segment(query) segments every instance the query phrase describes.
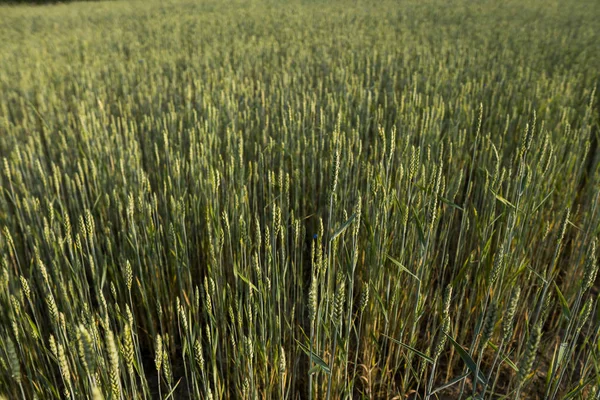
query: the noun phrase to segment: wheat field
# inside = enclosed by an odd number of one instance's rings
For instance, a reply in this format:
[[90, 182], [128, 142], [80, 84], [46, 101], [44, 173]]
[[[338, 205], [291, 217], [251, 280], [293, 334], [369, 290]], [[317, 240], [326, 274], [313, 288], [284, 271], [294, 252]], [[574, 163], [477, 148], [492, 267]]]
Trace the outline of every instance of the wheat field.
[[596, 1], [338, 0], [152, 0], [87, 2], [46, 5], [0, 5], [0, 396], [16, 399], [600, 399], [600, 311], [596, 279], [600, 217], [599, 127], [600, 3]]

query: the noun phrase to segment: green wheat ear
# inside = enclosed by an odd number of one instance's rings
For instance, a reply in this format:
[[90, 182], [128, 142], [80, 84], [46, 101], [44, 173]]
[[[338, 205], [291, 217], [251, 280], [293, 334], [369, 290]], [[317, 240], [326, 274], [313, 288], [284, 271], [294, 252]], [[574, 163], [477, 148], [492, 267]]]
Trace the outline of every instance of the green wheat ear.
[[339, 327], [342, 323], [343, 309], [346, 296], [345, 290], [346, 286], [345, 277], [343, 273], [338, 273], [336, 280], [336, 287], [337, 289], [335, 294], [334, 303], [333, 321], [334, 325]]
[[92, 399], [95, 400], [104, 400], [104, 397], [101, 390], [96, 386], [95, 385], [92, 389]]
[[200, 367], [202, 371], [204, 368], [205, 361], [204, 359], [202, 346], [200, 341], [196, 340], [194, 344], [194, 356], [197, 363]]
[[120, 398], [121, 394], [120, 372], [119, 367], [119, 356], [117, 348], [115, 342], [114, 335], [112, 331], [108, 330], [106, 333], [106, 347], [108, 355], [109, 363], [109, 371], [110, 383], [112, 395], [116, 398]]
[[481, 340], [483, 345], [486, 345], [493, 335], [496, 322], [497, 312], [497, 304], [493, 301], [489, 306], [484, 321], [482, 333], [482, 338]]
[[123, 339], [122, 352], [127, 366], [130, 371], [133, 371], [133, 365], [135, 356], [134, 351], [134, 347], [131, 327], [128, 323], [125, 327], [123, 334]]
[[532, 330], [523, 355], [519, 364], [518, 371], [518, 382], [522, 383], [529, 374], [531, 372], [535, 359], [539, 346], [542, 333], [541, 324], [539, 324], [532, 329]]
[[[63, 345], [59, 343], [57, 348], [58, 356], [58, 362], [60, 369], [61, 374], [65, 382], [65, 383], [69, 383], [71, 380], [71, 375], [70, 371], [69, 366], [65, 352], [65, 349]], [[71, 396], [66, 396], [69, 397]]]
[[163, 360], [163, 346], [162, 337], [159, 335], [157, 335], [155, 341], [155, 366], [157, 371], [160, 371], [161, 369], [162, 364]]
[[7, 357], [10, 368], [11, 375], [17, 384], [21, 384], [21, 377], [22, 379], [21, 372], [20, 363], [16, 348], [13, 342], [9, 337], [5, 341]]
[[165, 348], [163, 346], [162, 363], [162, 364], [164, 375], [169, 385], [171, 385], [173, 381], [173, 377], [172, 373], [171, 366], [169, 359], [168, 354]]
[[598, 265], [596, 253], [597, 241], [598, 240], [594, 239], [588, 251], [587, 257], [584, 269], [584, 275], [582, 281], [582, 289], [586, 290], [592, 287], [592, 286], [595, 281], [598, 269]]
[[434, 353], [433, 359], [437, 361], [442, 354], [445, 346], [447, 342], [447, 336], [450, 331], [450, 317], [446, 316], [442, 321], [442, 323], [435, 348]]
[[279, 373], [283, 375], [286, 371], [286, 358], [285, 351], [283, 347], [284, 346], [280, 346], [280, 350], [279, 355], [280, 353], [279, 366]]
[[369, 293], [370, 287], [368, 282], [366, 282], [361, 293], [359, 308], [360, 308], [362, 312], [367, 306], [369, 302]]
[[514, 321], [516, 314], [517, 309], [519, 302], [521, 291], [520, 287], [516, 286], [512, 291], [505, 314], [504, 313], [502, 326], [503, 332], [503, 341], [508, 342], [513, 334], [514, 326]]

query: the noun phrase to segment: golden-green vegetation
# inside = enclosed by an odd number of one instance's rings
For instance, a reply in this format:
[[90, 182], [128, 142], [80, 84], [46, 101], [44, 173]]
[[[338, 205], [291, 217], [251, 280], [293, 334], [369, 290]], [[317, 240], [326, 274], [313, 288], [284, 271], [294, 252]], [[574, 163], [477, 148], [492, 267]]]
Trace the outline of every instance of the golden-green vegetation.
[[122, 399], [167, 398], [182, 399], [461, 398], [589, 399], [600, 396], [600, 311], [596, 278], [600, 218], [599, 121], [600, 5], [596, 0], [423, 1], [172, 1], [73, 3], [64, 6], [0, 6], [0, 393], [10, 399]]

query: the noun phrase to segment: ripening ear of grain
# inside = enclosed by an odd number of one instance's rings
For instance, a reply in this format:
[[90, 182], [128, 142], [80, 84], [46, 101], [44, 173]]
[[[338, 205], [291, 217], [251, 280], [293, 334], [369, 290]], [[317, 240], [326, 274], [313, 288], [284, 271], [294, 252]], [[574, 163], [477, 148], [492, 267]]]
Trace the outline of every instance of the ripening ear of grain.
[[434, 398], [588, 399], [598, 395], [600, 372], [596, 345], [600, 337], [597, 278], [600, 205], [598, 72], [600, 3], [596, 1], [510, 0], [501, 4], [460, 0], [353, 1], [185, 0], [134, 2], [122, 0], [45, 5], [0, 5], [0, 323], [0, 396], [13, 399], [271, 398], [275, 399]]

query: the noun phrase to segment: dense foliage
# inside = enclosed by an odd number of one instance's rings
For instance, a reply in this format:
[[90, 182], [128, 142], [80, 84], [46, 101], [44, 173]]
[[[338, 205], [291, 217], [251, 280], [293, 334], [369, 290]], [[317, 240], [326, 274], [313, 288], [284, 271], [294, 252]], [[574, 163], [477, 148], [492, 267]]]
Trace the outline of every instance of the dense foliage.
[[11, 399], [266, 398], [505, 398], [589, 398], [600, 395], [600, 311], [596, 284], [600, 183], [598, 144], [600, 109], [596, 91], [600, 75], [600, 4], [594, 0], [457, 1], [173, 1], [73, 3], [43, 7], [0, 7], [0, 336], [0, 393]]

